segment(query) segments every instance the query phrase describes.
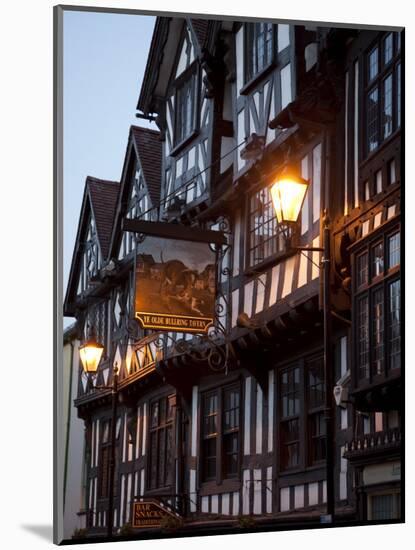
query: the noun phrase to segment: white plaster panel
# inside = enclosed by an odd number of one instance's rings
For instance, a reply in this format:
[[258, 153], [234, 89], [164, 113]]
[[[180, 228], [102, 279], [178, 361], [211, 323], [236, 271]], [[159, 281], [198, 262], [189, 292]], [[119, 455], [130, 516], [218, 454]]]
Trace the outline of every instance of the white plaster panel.
[[243, 81], [244, 77], [243, 73], [244, 53], [244, 39], [243, 35], [244, 31], [243, 25], [236, 34], [235, 41], [236, 68], [237, 92], [239, 96], [239, 91], [243, 86]]
[[267, 274], [263, 274], [258, 277], [257, 286], [257, 291], [256, 302], [255, 313], [257, 314], [261, 312], [263, 310], [264, 306], [265, 290], [266, 286]]
[[295, 509], [304, 507], [304, 485], [298, 485], [294, 487], [294, 507]]
[[309, 483], [308, 486], [308, 502], [310, 506], [319, 504], [318, 503], [318, 482], [313, 482], [315, 483]]
[[282, 69], [280, 73], [281, 83], [281, 109], [283, 109], [292, 101], [291, 78], [291, 64], [289, 63]]
[[142, 496], [144, 495], [145, 487], [145, 470], [143, 467], [140, 471], [140, 496]]
[[209, 497], [207, 496], [205, 496], [201, 498], [201, 512], [204, 513], [208, 513], [209, 511]]
[[218, 513], [218, 495], [212, 495], [211, 498], [211, 513]]
[[236, 326], [237, 319], [239, 312], [238, 310], [239, 306], [239, 288], [238, 288], [233, 291], [232, 292], [232, 327]]
[[278, 24], [278, 52], [280, 52], [290, 45], [290, 25], [286, 24]]
[[253, 513], [257, 515], [262, 514], [262, 474], [261, 469], [254, 469], [253, 472], [254, 483], [253, 484], [254, 495], [253, 496], [254, 500], [253, 505]]
[[239, 515], [239, 492], [233, 492], [232, 495], [232, 515], [235, 516]]
[[299, 268], [298, 285], [298, 289], [306, 284], [307, 284], [307, 277], [308, 267], [309, 261], [307, 255], [310, 253], [302, 252], [301, 251], [299, 258]]
[[284, 281], [283, 288], [281, 298], [283, 298], [292, 292], [293, 282], [293, 277], [296, 257], [294, 256], [285, 261]]
[[198, 399], [198, 386], [193, 386], [192, 393], [192, 424], [191, 455], [195, 457], [197, 454], [197, 421]]
[[321, 206], [321, 144], [318, 144], [313, 150], [313, 181], [312, 185], [313, 191], [313, 222], [319, 221]]
[[[319, 270], [320, 263], [320, 259], [321, 253], [317, 251], [316, 252], [312, 252], [312, 261], [313, 259], [312, 268], [312, 279], [319, 277], [320, 273], [320, 268]], [[320, 247], [320, 241], [319, 237], [318, 237], [313, 240], [312, 246], [315, 247]]]
[[281, 512], [288, 511], [290, 508], [290, 489], [289, 487], [285, 487], [280, 489], [280, 510]]
[[244, 312], [246, 313], [248, 317], [252, 317], [253, 296], [254, 282], [253, 280], [245, 284], [244, 289]]
[[243, 470], [243, 493], [242, 498], [243, 502], [242, 507], [243, 508], [242, 512], [245, 516], [246, 515], [250, 513], [249, 499], [250, 501], [251, 474], [250, 470]]
[[269, 301], [269, 305], [270, 307], [276, 303], [277, 299], [278, 287], [279, 281], [280, 267], [280, 263], [272, 268], [271, 275], [271, 285]]
[[256, 441], [256, 454], [262, 454], [262, 440], [263, 408], [263, 392], [259, 384], [256, 384], [256, 435], [255, 433]]
[[228, 493], [223, 493], [221, 499], [221, 513], [224, 515], [229, 515], [230, 513], [230, 494]]

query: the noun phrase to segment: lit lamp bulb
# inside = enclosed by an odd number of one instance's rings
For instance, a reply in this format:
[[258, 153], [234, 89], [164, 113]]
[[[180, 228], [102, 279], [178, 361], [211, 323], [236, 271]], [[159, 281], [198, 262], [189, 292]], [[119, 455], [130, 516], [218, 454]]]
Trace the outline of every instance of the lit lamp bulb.
[[290, 174], [286, 171], [283, 171], [272, 185], [270, 189], [272, 199], [278, 223], [296, 223], [302, 207], [309, 182], [301, 177]]
[[83, 343], [79, 348], [80, 357], [83, 367], [84, 371], [87, 373], [94, 374], [97, 372], [98, 366], [104, 350], [104, 346], [97, 342], [95, 335], [92, 329], [88, 340]]

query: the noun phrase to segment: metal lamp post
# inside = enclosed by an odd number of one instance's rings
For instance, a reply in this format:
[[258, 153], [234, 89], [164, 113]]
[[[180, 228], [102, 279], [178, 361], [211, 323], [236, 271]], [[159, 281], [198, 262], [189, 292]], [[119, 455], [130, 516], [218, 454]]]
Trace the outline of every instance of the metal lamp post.
[[[113, 367], [113, 372], [112, 385], [94, 386], [95, 389], [102, 390], [107, 390], [111, 389], [112, 402], [111, 425], [110, 451], [109, 470], [109, 487], [108, 510], [107, 537], [112, 539], [113, 529], [114, 501], [114, 481], [115, 469], [116, 425], [118, 398], [118, 366], [116, 362]], [[87, 340], [79, 347], [79, 351], [83, 369], [90, 381], [96, 375], [99, 364], [104, 348], [97, 340], [94, 331], [92, 329]]]
[[[323, 339], [324, 355], [325, 408], [326, 432], [326, 451], [327, 515], [322, 517], [321, 521], [325, 523], [333, 523], [335, 507], [334, 490], [334, 449], [333, 408], [333, 383], [331, 331], [332, 323], [330, 289], [330, 238], [329, 219], [325, 211], [323, 222], [323, 248], [317, 247], [293, 247], [294, 250], [311, 252], [316, 251], [323, 253], [322, 263], [323, 267], [323, 299], [324, 333]], [[271, 186], [270, 191], [278, 223], [288, 226], [297, 224], [309, 183], [301, 177], [285, 168]]]

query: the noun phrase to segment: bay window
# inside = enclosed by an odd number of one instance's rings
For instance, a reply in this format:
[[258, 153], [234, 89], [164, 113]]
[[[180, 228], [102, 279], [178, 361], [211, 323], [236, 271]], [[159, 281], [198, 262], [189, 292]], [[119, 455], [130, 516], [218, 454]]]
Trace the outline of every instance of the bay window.
[[401, 120], [401, 75], [400, 52], [400, 38], [399, 33], [388, 33], [370, 49], [366, 56], [366, 153], [370, 154], [400, 126]]
[[355, 298], [355, 318], [354, 325], [356, 346], [355, 350], [357, 366], [357, 377], [361, 380], [370, 380], [374, 377], [387, 374], [400, 366], [400, 280], [399, 276], [400, 256], [400, 232], [395, 229], [371, 240], [365, 247], [355, 254], [354, 292]]
[[198, 90], [198, 75], [196, 61], [177, 79], [175, 86], [175, 120], [174, 143], [176, 147], [185, 141], [196, 131], [197, 125], [197, 112]]

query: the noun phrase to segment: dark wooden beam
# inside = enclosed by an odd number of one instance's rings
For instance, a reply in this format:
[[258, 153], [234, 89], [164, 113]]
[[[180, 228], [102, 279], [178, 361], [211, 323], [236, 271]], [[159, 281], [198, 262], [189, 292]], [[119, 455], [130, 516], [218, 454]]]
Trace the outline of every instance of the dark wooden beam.
[[122, 230], [132, 232], [159, 237], [177, 240], [183, 240], [197, 242], [202, 242], [212, 244], [223, 245], [227, 244], [226, 236], [220, 231], [204, 230], [179, 224], [156, 222], [124, 218], [122, 221]]

